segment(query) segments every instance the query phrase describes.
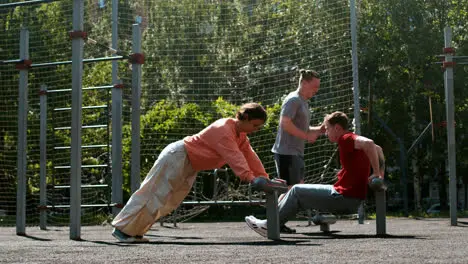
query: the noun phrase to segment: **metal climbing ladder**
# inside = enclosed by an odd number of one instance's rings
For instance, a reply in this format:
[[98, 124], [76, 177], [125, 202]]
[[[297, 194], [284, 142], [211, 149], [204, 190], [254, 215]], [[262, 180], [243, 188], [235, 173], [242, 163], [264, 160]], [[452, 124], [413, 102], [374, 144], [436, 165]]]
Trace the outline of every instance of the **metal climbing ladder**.
[[[17, 178], [16, 221], [16, 235], [26, 235], [26, 215], [27, 173], [28, 168], [27, 159], [28, 144], [27, 140], [28, 122], [28, 77], [29, 71], [35, 68], [53, 67], [61, 65], [71, 65], [71, 108], [66, 107], [56, 108], [54, 112], [71, 111], [71, 126], [54, 127], [53, 131], [70, 130], [71, 145], [54, 146], [54, 151], [70, 149], [69, 164], [54, 165], [54, 170], [70, 169], [69, 183], [61, 185], [53, 184], [53, 190], [69, 190], [69, 204], [56, 204], [52, 206], [58, 209], [59, 206], [69, 208], [70, 228], [70, 239], [79, 240], [81, 231], [82, 188], [102, 188], [102, 186], [109, 188], [108, 184], [82, 184], [83, 169], [112, 168], [112, 186], [111, 201], [116, 204], [115, 209], [122, 204], [122, 154], [121, 143], [122, 139], [121, 130], [122, 94], [120, 84], [117, 79], [117, 60], [128, 59], [132, 66], [132, 161], [131, 176], [132, 188], [139, 184], [139, 138], [141, 74], [141, 66], [144, 62], [144, 56], [141, 52], [141, 32], [139, 24], [133, 24], [132, 28], [133, 34], [132, 54], [90, 59], [83, 59], [83, 48], [84, 42], [87, 38], [83, 23], [84, 1], [78, 0], [73, 0], [72, 29], [69, 33], [71, 44], [72, 56], [70, 61], [39, 63], [34, 64], [29, 56], [29, 32], [27, 28], [20, 29], [19, 58], [1, 62], [5, 64], [15, 64], [19, 71], [17, 164], [18, 174]], [[104, 128], [105, 124], [90, 125], [81, 125], [82, 109], [97, 109], [105, 106], [82, 106], [83, 79], [83, 63], [112, 61], [113, 65], [112, 88], [112, 143], [81, 146], [81, 133], [82, 129]], [[48, 180], [47, 173], [47, 106], [47, 88], [43, 85], [40, 94], [41, 107], [40, 124], [40, 199], [38, 207], [40, 214], [40, 228], [45, 230], [47, 221], [47, 211], [51, 207], [48, 203], [47, 184]], [[82, 149], [103, 147], [107, 147], [107, 156], [112, 150], [112, 158], [109, 157], [105, 164], [82, 165]], [[117, 51], [118, 29], [118, 0], [112, 0], [112, 49]], [[32, 5], [47, 2], [49, 0], [38, 0], [7, 4], [2, 6], [14, 7], [21, 5]], [[98, 203], [88, 206], [100, 206]], [[105, 127], [109, 129], [108, 121]], [[109, 104], [104, 108], [109, 109]]]
[[[94, 201], [101, 200], [101, 204], [96, 202], [81, 204], [82, 208], [98, 207], [109, 208], [113, 206], [110, 196], [111, 192], [111, 170], [110, 157], [111, 153], [110, 134], [110, 95], [109, 90], [115, 87], [111, 85], [103, 86], [82, 88], [85, 91], [105, 91], [107, 104], [97, 105], [82, 106], [82, 110], [93, 111], [92, 114], [100, 114], [96, 111], [101, 111], [100, 116], [104, 117], [103, 123], [97, 124], [87, 124], [86, 116], [92, 113], [87, 113], [83, 115], [84, 119], [82, 129], [91, 130], [96, 130], [105, 129], [105, 142], [93, 143], [86, 143], [81, 146], [81, 150], [101, 149], [104, 151], [99, 154], [99, 157], [89, 156], [83, 156], [83, 160], [87, 158], [94, 158], [103, 162], [100, 164], [91, 164], [81, 165], [81, 168], [86, 170], [95, 169], [102, 170], [99, 174], [102, 177], [95, 177], [95, 179], [87, 179], [83, 172], [82, 180], [81, 189], [86, 191], [95, 190], [93, 196], [104, 198], [105, 199], [93, 199]], [[56, 140], [55, 134], [60, 132], [70, 130], [71, 126], [55, 126], [56, 120], [56, 116], [62, 113], [67, 113], [71, 111], [72, 107], [55, 107], [52, 109], [53, 131], [53, 160], [52, 184], [50, 187], [50, 201], [47, 207], [50, 210], [56, 210], [60, 208], [69, 208], [71, 204], [62, 202], [60, 198], [60, 193], [68, 190], [71, 186], [65, 181], [54, 177], [62, 171], [69, 171], [71, 166], [67, 164], [57, 164], [55, 157], [68, 156], [66, 152], [70, 150], [72, 146], [65, 146]], [[42, 93], [55, 94], [69, 93], [72, 89], [61, 89], [57, 90], [49, 90]]]

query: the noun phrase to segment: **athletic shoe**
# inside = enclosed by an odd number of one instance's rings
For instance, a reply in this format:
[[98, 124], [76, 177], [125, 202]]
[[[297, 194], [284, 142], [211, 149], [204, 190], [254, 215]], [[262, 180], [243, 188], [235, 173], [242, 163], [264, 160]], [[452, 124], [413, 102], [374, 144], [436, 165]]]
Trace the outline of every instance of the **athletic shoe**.
[[336, 223], [336, 216], [332, 214], [326, 213], [322, 214], [316, 214], [313, 218], [312, 216], [312, 221], [315, 225], [326, 224], [332, 224]]
[[136, 242], [135, 237], [130, 236], [121, 231], [116, 228], [115, 227], [112, 233], [112, 234], [115, 238], [121, 242], [130, 243]]
[[296, 230], [288, 227], [286, 225], [282, 225], [281, 227], [280, 225], [280, 233], [283, 233], [292, 234], [296, 233]]
[[253, 216], [246, 216], [245, 219], [246, 222], [249, 227], [250, 228], [260, 235], [264, 237], [267, 237], [267, 225], [266, 220], [260, 220], [256, 218]]
[[143, 236], [134, 236], [135, 240], [135, 242], [140, 243], [145, 243], [149, 242], [149, 239]]

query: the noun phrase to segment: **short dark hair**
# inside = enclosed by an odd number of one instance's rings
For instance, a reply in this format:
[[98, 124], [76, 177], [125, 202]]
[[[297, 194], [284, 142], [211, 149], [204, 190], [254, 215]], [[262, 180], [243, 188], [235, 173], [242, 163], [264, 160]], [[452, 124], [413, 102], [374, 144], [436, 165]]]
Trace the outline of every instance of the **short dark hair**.
[[247, 120], [249, 121], [254, 119], [258, 119], [263, 120], [265, 123], [267, 119], [267, 115], [266, 111], [260, 104], [256, 103], [247, 103], [243, 105], [242, 105], [236, 114], [236, 118], [239, 120], [245, 120], [247, 114]]
[[299, 81], [305, 80], [309, 81], [315, 78], [318, 79], [320, 79], [319, 73], [313, 70], [303, 69], [299, 69], [300, 77]]
[[348, 128], [349, 119], [348, 119], [347, 115], [342, 112], [338, 111], [337, 111], [325, 116], [325, 121], [329, 123], [331, 125], [335, 125], [337, 124], [341, 126], [342, 128], [347, 130]]

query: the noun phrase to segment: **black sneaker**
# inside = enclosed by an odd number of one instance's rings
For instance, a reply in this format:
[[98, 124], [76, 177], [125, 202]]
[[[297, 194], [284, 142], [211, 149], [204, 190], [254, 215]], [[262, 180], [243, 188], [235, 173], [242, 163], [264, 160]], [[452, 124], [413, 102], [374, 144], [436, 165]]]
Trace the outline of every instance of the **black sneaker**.
[[286, 225], [282, 225], [281, 227], [280, 225], [280, 233], [283, 233], [292, 234], [296, 233], [296, 230], [288, 227]]
[[121, 231], [116, 228], [115, 227], [112, 233], [112, 234], [115, 238], [121, 242], [128, 243], [134, 243], [135, 241], [135, 237], [130, 236]]

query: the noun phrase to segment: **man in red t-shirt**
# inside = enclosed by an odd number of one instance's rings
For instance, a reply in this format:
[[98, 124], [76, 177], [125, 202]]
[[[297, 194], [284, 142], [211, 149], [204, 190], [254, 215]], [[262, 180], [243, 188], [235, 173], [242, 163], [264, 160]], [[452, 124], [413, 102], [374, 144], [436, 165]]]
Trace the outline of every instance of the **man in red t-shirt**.
[[[341, 112], [335, 112], [326, 116], [324, 120], [327, 135], [330, 141], [338, 144], [340, 157], [341, 169], [337, 174], [337, 180], [334, 185], [316, 184], [296, 184], [289, 190], [279, 204], [279, 218], [280, 224], [285, 224], [288, 220], [296, 215], [299, 210], [311, 209], [321, 211], [340, 213], [349, 213], [356, 212], [362, 200], [366, 198], [368, 182], [374, 177], [384, 178], [384, 156], [381, 147], [375, 144], [372, 140], [365, 137], [354, 134], [347, 129], [349, 121], [347, 116]], [[253, 216], [247, 216], [245, 219], [249, 227], [261, 235], [267, 237], [267, 227], [266, 220], [262, 220], [258, 219]], [[373, 175], [369, 177], [372, 166]]]

